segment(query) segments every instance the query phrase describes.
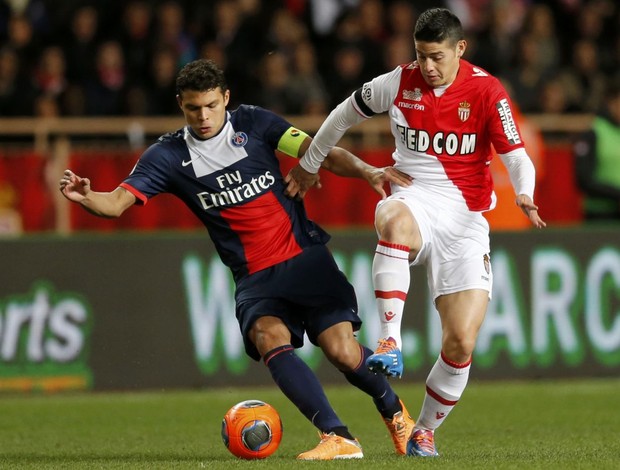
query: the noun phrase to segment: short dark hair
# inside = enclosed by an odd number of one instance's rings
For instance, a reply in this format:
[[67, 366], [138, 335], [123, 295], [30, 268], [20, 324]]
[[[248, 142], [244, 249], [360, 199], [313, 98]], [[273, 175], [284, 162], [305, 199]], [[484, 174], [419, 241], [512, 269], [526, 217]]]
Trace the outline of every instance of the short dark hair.
[[213, 90], [219, 87], [224, 93], [228, 88], [223, 71], [211, 60], [203, 59], [199, 59], [186, 64], [179, 72], [176, 79], [176, 90], [179, 95], [186, 90], [201, 91], [199, 92]]
[[445, 8], [432, 8], [421, 13], [416, 22], [414, 33], [414, 39], [418, 41], [440, 43], [448, 39], [451, 44], [455, 44], [459, 41], [464, 39], [464, 32], [459, 18], [449, 10]]

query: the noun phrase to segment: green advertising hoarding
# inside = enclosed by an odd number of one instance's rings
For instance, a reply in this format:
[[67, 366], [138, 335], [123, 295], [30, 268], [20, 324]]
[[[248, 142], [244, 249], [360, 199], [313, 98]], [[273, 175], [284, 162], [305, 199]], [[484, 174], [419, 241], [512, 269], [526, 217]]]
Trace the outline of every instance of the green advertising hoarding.
[[[246, 358], [234, 313], [233, 282], [228, 270], [221, 264], [205, 234], [183, 233], [26, 238], [0, 241], [0, 390], [120, 389], [199, 387], [271, 383], [267, 368]], [[475, 352], [473, 378], [519, 378], [616, 375], [620, 370], [620, 230], [602, 229], [549, 230], [492, 235], [493, 295]], [[440, 352], [440, 327], [437, 314], [427, 294], [424, 269], [414, 267], [403, 323], [404, 380], [422, 380]], [[363, 324], [359, 340], [373, 349], [380, 332], [371, 279], [371, 266], [376, 240], [373, 232], [335, 232], [329, 246], [356, 290]], [[298, 352], [325, 381], [343, 380], [309, 343]]]

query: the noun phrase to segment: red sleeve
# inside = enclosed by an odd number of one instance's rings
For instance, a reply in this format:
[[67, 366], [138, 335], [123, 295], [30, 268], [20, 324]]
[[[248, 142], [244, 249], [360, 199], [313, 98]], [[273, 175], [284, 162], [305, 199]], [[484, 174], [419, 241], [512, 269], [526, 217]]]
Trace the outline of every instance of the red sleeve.
[[524, 147], [517, 121], [513, 108], [512, 103], [506, 91], [499, 81], [494, 79], [494, 85], [488, 87], [489, 92], [488, 96], [489, 101], [488, 108], [489, 118], [487, 124], [487, 129], [491, 142], [498, 154], [504, 154], [516, 149]]

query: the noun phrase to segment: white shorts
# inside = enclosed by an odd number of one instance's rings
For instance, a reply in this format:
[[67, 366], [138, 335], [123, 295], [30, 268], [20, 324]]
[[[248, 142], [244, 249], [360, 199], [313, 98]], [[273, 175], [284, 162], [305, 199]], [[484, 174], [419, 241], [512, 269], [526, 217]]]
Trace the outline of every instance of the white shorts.
[[418, 225], [422, 239], [422, 246], [417, 256], [411, 265], [426, 265], [428, 283], [433, 302], [439, 296], [472, 289], [480, 289], [488, 291], [490, 300], [493, 280], [490, 259], [489, 225], [482, 213], [469, 211], [464, 204], [456, 208], [454, 204], [422, 190], [414, 184], [407, 188], [398, 188], [392, 195], [378, 203], [377, 208], [388, 201], [397, 201], [406, 205], [413, 215]]

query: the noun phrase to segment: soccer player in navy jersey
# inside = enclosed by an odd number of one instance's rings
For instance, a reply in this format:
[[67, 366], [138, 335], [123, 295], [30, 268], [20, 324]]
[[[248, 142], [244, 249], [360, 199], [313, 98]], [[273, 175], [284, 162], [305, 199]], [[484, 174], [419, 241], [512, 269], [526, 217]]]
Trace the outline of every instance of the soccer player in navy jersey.
[[[326, 245], [329, 235], [307, 218], [301, 198], [289, 198], [287, 184], [281, 173], [275, 149], [296, 158], [303, 154], [312, 141], [309, 136], [272, 112], [255, 106], [243, 105], [233, 111], [226, 110], [230, 94], [223, 72], [210, 60], [197, 60], [184, 66], [177, 76], [178, 103], [188, 124], [175, 132], [164, 135], [145, 151], [128, 177], [112, 192], [92, 191], [90, 180], [66, 170], [60, 181], [60, 189], [64, 196], [98, 217], [117, 217], [134, 204], [144, 204], [157, 194], [167, 192], [179, 197], [205, 225], [221, 259], [231, 269], [236, 285], [236, 312], [247, 354], [255, 360], [263, 360], [279, 388], [320, 431], [321, 441], [315, 448], [298, 456], [302, 461], [363, 458], [362, 448], [333, 410], [315, 374], [295, 353], [294, 349], [302, 346], [305, 332], [313, 344], [318, 345], [332, 364], [341, 371], [349, 382], [371, 396], [391, 435], [397, 453], [405, 455], [407, 439], [415, 424], [384, 376], [372, 374], [364, 364], [373, 351], [357, 343], [354, 333], [361, 326], [354, 290], [336, 264]], [[333, 148], [322, 166], [338, 175], [364, 178], [382, 197], [384, 182], [408, 186], [410, 178], [391, 167], [377, 168], [368, 165], [343, 149]]]
[[495, 197], [489, 168], [493, 145], [508, 170], [516, 195], [516, 202], [535, 227], [545, 227], [534, 201], [535, 169], [527, 153], [511, 109], [511, 102], [502, 84], [487, 72], [461, 58], [467, 48], [460, 19], [446, 8], [432, 8], [418, 16], [413, 37], [418, 61], [404, 64], [366, 83], [329, 114], [299, 164], [286, 176], [294, 181], [292, 194], [304, 194], [315, 182], [321, 163], [349, 127], [382, 112], [389, 112], [392, 132], [395, 138], [394, 167], [413, 177], [413, 184], [405, 187], [393, 186], [391, 196], [378, 202], [374, 223], [379, 237], [372, 268], [373, 280], [383, 335], [375, 354], [366, 360], [370, 370], [390, 376], [401, 376], [403, 372], [400, 329], [404, 305], [410, 286], [410, 265], [425, 265], [430, 293], [439, 313], [442, 327], [441, 352], [427, 378], [425, 399], [407, 449], [409, 456], [437, 457], [434, 433], [459, 400], [467, 384], [475, 342], [485, 315], [492, 288], [488, 224], [482, 213], [495, 207]]

